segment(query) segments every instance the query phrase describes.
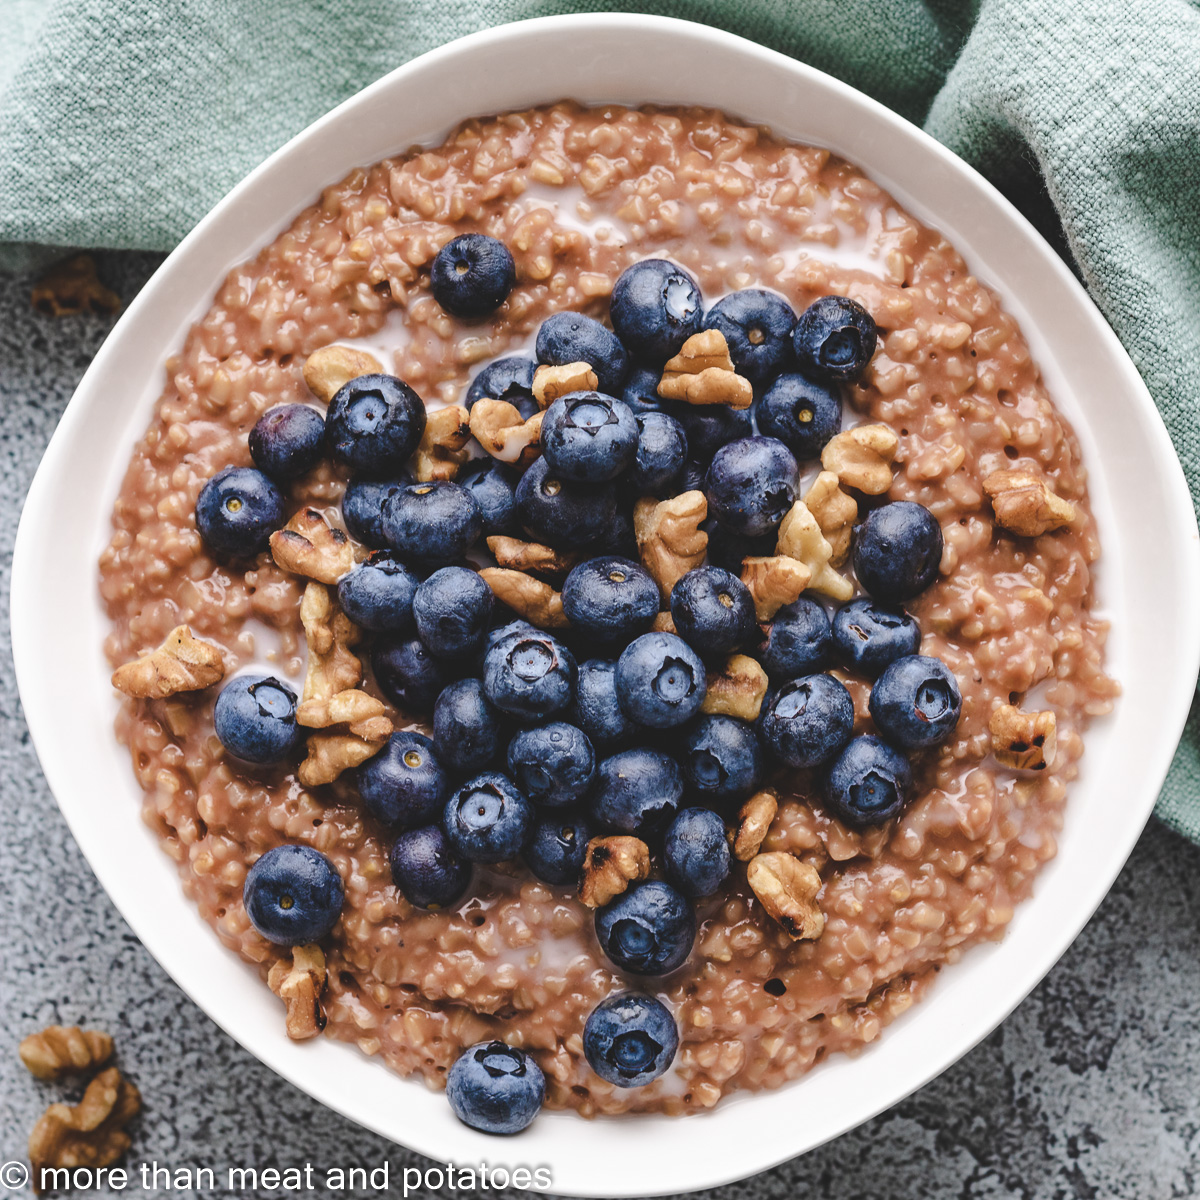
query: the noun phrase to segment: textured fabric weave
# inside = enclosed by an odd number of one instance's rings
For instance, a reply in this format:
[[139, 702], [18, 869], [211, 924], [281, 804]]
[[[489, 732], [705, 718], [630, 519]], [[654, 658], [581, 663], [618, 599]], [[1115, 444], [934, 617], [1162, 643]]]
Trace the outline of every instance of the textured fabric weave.
[[[1074, 264], [1141, 371], [1171, 433], [1195, 500], [1200, 490], [1200, 8], [1188, 0], [718, 0], [609, 4], [542, 0], [6, 0], [4, 53], [0, 58], [0, 266], [29, 266], [70, 246], [169, 249], [242, 176], [294, 133], [369, 82], [424, 51], [470, 31], [518, 19], [581, 11], [637, 11], [689, 18], [749, 37], [839, 77], [918, 122], [1003, 189]], [[1195, 707], [1157, 811], [1167, 823], [1200, 842], [1200, 711]]]

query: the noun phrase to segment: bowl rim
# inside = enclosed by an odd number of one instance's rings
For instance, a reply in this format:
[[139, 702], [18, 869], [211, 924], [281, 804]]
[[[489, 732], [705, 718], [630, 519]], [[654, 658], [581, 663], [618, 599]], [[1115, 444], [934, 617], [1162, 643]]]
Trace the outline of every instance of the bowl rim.
[[[395, 1117], [372, 1108], [386, 1092], [355, 1067], [348, 1047], [325, 1040], [300, 1049], [285, 1039], [276, 1013], [271, 1033], [256, 1003], [244, 1010], [220, 989], [239, 973], [254, 975], [212, 938], [191, 962], [98, 836], [57, 713], [54, 690], [45, 679], [45, 634], [52, 607], [44, 604], [50, 502], [86, 415], [100, 403], [107, 374], [153, 319], [149, 314], [197, 286], [175, 276], [194, 263], [213, 231], [229, 225], [277, 173], [303, 159], [313, 145], [414, 80], [444, 72], [481, 51], [510, 54], [591, 35], [608, 47], [615, 35], [677, 49], [682, 46], [746, 70], [765, 70], [826, 96], [878, 132], [900, 138], [925, 157], [928, 167], [956, 180], [1010, 230], [1046, 277], [1071, 298], [1089, 333], [1114, 361], [1131, 403], [1146, 423], [1147, 450], [1165, 474], [1161, 482], [1175, 555], [1172, 581], [1176, 600], [1200, 597], [1200, 549], [1191, 497], [1162, 420], [1127, 354], [1070, 270], [1008, 201], [961, 159], [900, 116], [849, 86], [780, 53], [712, 27], [671, 18], [612, 13], [535, 18], [484, 30], [430, 51], [387, 74], [297, 134], [245, 178], [186, 236], [133, 301], [88, 368], [62, 417], [27, 495], [14, 547], [10, 621], [18, 685], [35, 749], [68, 825], [109, 896], [152, 955], [199, 1006], [247, 1050], [306, 1093], [379, 1134], [438, 1159], [496, 1159], [508, 1150], [523, 1157], [527, 1146], [492, 1140], [442, 1118], [421, 1125], [421, 1093], [407, 1080], [414, 1102], [391, 1103], [406, 1112], [402, 1131]], [[1002, 1021], [1060, 957], [1103, 899], [1147, 820], [1183, 727], [1200, 660], [1200, 626], [1178, 632], [1174, 662], [1186, 668], [1162, 690], [1157, 739], [1142, 749], [1142, 781], [1127, 818], [1073, 910], [979, 1018], [943, 1010], [940, 1053], [925, 1061], [886, 1053], [887, 1041], [854, 1061], [840, 1058], [775, 1091], [731, 1098], [712, 1112], [682, 1120], [658, 1117], [580, 1122], [571, 1114], [543, 1114], [528, 1150], [549, 1155], [548, 1130], [576, 1148], [576, 1158], [557, 1166], [551, 1191], [559, 1195], [635, 1196], [708, 1188], [765, 1170], [848, 1130], [898, 1102], [956, 1061]], [[897, 1061], [909, 1063], [909, 1074], [869, 1093], [849, 1118], [774, 1123], [807, 1083], [873, 1061], [885, 1076]], [[734, 1132], [730, 1154], [663, 1153], [664, 1144], [717, 1128]], [[362, 1093], [329, 1095], [329, 1069], [354, 1078]], [[216, 264], [200, 289], [205, 306], [230, 264]], [[767, 1144], [747, 1135], [765, 1119], [772, 1133], [792, 1133]], [[1002, 951], [1003, 944], [972, 949], [979, 961]], [[846, 151], [872, 177], [879, 178], [870, 161]], [[173, 346], [162, 346], [152, 373], [160, 381], [161, 362]], [[260, 246], [282, 226], [278, 225], [253, 239]], [[907, 208], [922, 210], [889, 181]], [[237, 967], [229, 972], [217, 967], [219, 954]], [[194, 913], [170, 871], [179, 900]], [[140, 797], [142, 791], [130, 777], [128, 790]], [[612, 1155], [613, 1141], [621, 1142], [622, 1158]], [[910, 1013], [889, 1029], [894, 1037]], [[311, 204], [315, 188], [294, 211]], [[1038, 904], [1035, 894], [1017, 912]], [[931, 996], [916, 1011], [930, 1011]], [[376, 1063], [370, 1069], [394, 1079]]]

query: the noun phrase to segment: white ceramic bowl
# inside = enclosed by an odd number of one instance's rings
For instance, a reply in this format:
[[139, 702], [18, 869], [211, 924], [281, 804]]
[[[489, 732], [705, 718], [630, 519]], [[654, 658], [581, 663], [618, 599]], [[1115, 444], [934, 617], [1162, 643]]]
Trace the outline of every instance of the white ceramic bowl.
[[[846, 86], [779, 54], [706, 27], [650, 17], [615, 15], [532, 20], [465, 38], [400, 68], [303, 132], [243, 182], [180, 245], [128, 309], [78, 387], [37, 473], [22, 517], [14, 557], [12, 628], [21, 699], [45, 773], [78, 843], [123, 916], [176, 982], [223, 1028], [281, 1075], [349, 1118], [440, 1160], [550, 1166], [555, 1193], [616, 1197], [699, 1189], [760, 1171], [855, 1126], [935, 1076], [994, 1028], [1057, 960], [1103, 898], [1146, 821], [1180, 733], [1200, 664], [1200, 555], [1192, 506], [1177, 460], [1150, 397], [1121, 346], [1068, 269], [1008, 203], [972, 170], [918, 129]], [[706, 104], [770, 126], [786, 137], [831, 147], [861, 166], [921, 218], [943, 230], [1019, 319], [1057, 401], [1081, 435], [1105, 549], [1099, 596], [1114, 625], [1108, 665], [1126, 688], [1115, 714], [1090, 730], [1082, 775], [1072, 789], [1062, 844], [1002, 943], [974, 949], [858, 1059], [837, 1057], [779, 1091], [736, 1097], [697, 1117], [582, 1120], [571, 1114], [547, 1113], [516, 1140], [497, 1140], [466, 1130], [442, 1101], [343, 1044], [288, 1042], [277, 1001], [249, 968], [223, 949], [182, 896], [175, 869], [139, 818], [141, 797], [126, 755], [112, 737], [113, 700], [101, 647], [107, 628], [96, 598], [96, 559], [108, 535], [110, 510], [132, 443], [141, 435], [162, 384], [164, 359], [204, 310], [224, 272], [274, 236], [327, 185], [353, 167], [439, 137], [463, 118], [564, 98]]]

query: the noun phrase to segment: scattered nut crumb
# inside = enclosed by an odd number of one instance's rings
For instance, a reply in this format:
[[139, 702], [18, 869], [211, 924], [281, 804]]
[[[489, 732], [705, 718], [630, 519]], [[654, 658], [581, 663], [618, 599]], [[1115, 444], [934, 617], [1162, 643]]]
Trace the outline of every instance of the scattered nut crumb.
[[771, 620], [781, 607], [798, 599], [809, 583], [811, 572], [804, 563], [786, 556], [750, 557], [744, 558], [741, 577], [754, 599], [757, 619], [762, 623]]
[[685, 573], [703, 564], [709, 536], [700, 528], [707, 516], [707, 502], [703, 491], [693, 490], [660, 502], [648, 497], [640, 498], [635, 505], [633, 515], [635, 534], [642, 563], [658, 584], [663, 601], [668, 603], [674, 585]]
[[701, 706], [702, 713], [727, 715], [751, 722], [757, 719], [768, 688], [767, 676], [762, 666], [754, 659], [746, 655], [735, 654], [718, 670], [708, 672], [706, 696]]
[[559, 629], [567, 627], [568, 621], [562, 605], [561, 595], [548, 584], [522, 572], [500, 568], [484, 568], [478, 573], [500, 601], [508, 605], [519, 616], [542, 629]]
[[824, 931], [825, 919], [815, 899], [822, 885], [820, 875], [813, 866], [784, 851], [758, 853], [749, 862], [747, 868], [748, 883], [765, 910], [794, 941], [816, 939]]
[[428, 413], [424, 432], [413, 458], [415, 477], [420, 482], [453, 480], [457, 476], [460, 466], [469, 459], [468, 443], [471, 437], [467, 408], [456, 405], [448, 405]]
[[121, 666], [112, 674], [112, 685], [126, 695], [136, 698], [163, 699], [178, 693], [201, 690], [218, 682], [226, 675], [222, 651], [212, 644], [195, 638], [187, 625], [180, 625], [171, 631], [156, 650]]
[[1035, 537], [1070, 524], [1076, 517], [1076, 509], [1073, 503], [1057, 496], [1046, 481], [1032, 470], [1019, 468], [994, 471], [982, 481], [983, 488], [991, 500], [996, 522], [1004, 528], [1020, 536]]
[[784, 517], [779, 528], [777, 544], [777, 553], [803, 563], [810, 571], [808, 588], [842, 602], [848, 601], [855, 594], [851, 581], [834, 571], [829, 564], [833, 554], [832, 547], [823, 534], [815, 517], [803, 501], [798, 500]]
[[764, 790], [753, 795], [744, 802], [738, 813], [738, 824], [732, 838], [733, 855], [739, 862], [750, 862], [758, 853], [778, 810], [778, 801], [775, 792]]
[[487, 546], [501, 568], [538, 574], [558, 575], [567, 574], [582, 556], [576, 551], [559, 551], [538, 543], [526, 542], [509, 536], [497, 535], [486, 538]]
[[284, 528], [271, 533], [270, 546], [275, 563], [282, 569], [326, 584], [335, 584], [355, 566], [358, 557], [355, 545], [342, 530], [331, 527], [320, 512], [313, 508], [304, 508], [297, 512]]
[[844, 564], [850, 553], [853, 527], [857, 514], [857, 502], [840, 488], [837, 475], [832, 472], [823, 470], [818, 475], [804, 497], [804, 502], [815, 518], [832, 551], [829, 566], [836, 568]]
[[666, 363], [657, 389], [659, 397], [699, 405], [721, 404], [738, 410], [748, 408], [753, 399], [753, 389], [749, 380], [736, 374], [724, 335], [718, 329], [706, 329], [692, 336], [685, 341], [678, 354]]
[[540, 432], [543, 413], [539, 412], [525, 420], [515, 406], [505, 401], [483, 398], [475, 402], [469, 413], [469, 426], [472, 434], [486, 453], [500, 461], [524, 468], [534, 461], [540, 452]]
[[384, 373], [384, 367], [375, 357], [365, 351], [341, 345], [333, 344], [317, 349], [306, 360], [303, 370], [304, 380], [310, 391], [327, 405], [342, 387], [353, 379], [366, 375]]
[[31, 1074], [41, 1080], [57, 1080], [68, 1074], [82, 1071], [101, 1065], [111, 1057], [113, 1050], [113, 1041], [110, 1035], [99, 1031], [54, 1025], [24, 1038], [18, 1048], [19, 1057]]
[[868, 495], [882, 495], [888, 491], [892, 482], [892, 465], [899, 446], [899, 439], [895, 432], [885, 424], [859, 425], [836, 435], [826, 445], [822, 452], [821, 461], [823, 468], [837, 476], [840, 483]]
[[290, 962], [286, 957], [278, 960], [271, 966], [268, 976], [268, 985], [286, 1004], [286, 1034], [293, 1040], [306, 1040], [318, 1035], [325, 1027], [327, 1022], [320, 998], [327, 979], [325, 956], [318, 945], [299, 945], [292, 949]]
[[121, 302], [119, 296], [100, 282], [93, 257], [85, 253], [75, 255], [52, 265], [33, 286], [31, 297], [32, 307], [41, 314], [53, 317], [74, 316], [82, 313], [113, 314], [120, 310]]
[[300, 606], [300, 615], [308, 649], [308, 661], [302, 701], [331, 698], [335, 695], [356, 687], [363, 678], [362, 663], [349, 649], [360, 640], [360, 632], [335, 602], [330, 589], [319, 583], [311, 582], [306, 587]]
[[637, 837], [619, 835], [592, 839], [588, 844], [579, 889], [580, 900], [588, 907], [599, 908], [626, 890], [630, 882], [647, 879], [650, 869], [650, 857], [647, 845]]
[[1052, 766], [1056, 756], [1056, 714], [1052, 711], [1024, 712], [1012, 705], [1001, 705], [992, 714], [989, 721], [993, 753], [999, 765], [1013, 769], [1037, 771], [1045, 770]]
[[539, 365], [535, 372], [532, 387], [532, 393], [539, 406], [543, 410], [560, 397], [577, 391], [594, 391], [598, 386], [598, 377], [588, 363], [580, 361], [561, 365]]

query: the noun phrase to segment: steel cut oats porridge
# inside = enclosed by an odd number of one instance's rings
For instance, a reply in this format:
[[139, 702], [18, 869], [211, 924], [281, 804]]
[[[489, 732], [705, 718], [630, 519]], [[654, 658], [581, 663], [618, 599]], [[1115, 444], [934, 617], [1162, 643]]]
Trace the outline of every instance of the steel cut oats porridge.
[[[789, 144], [712, 111], [553, 107], [463, 123], [443, 144], [356, 170], [329, 189], [254, 259], [233, 269], [167, 366], [166, 386], [123, 480], [99, 584], [113, 626], [105, 650], [115, 668], [158, 646], [181, 624], [218, 651], [228, 678], [251, 668], [301, 686], [308, 654], [300, 609], [307, 581], [263, 552], [251, 561], [218, 561], [206, 551], [193, 516], [200, 488], [223, 467], [250, 465], [246, 436], [264, 411], [282, 403], [317, 404], [302, 375], [308, 356], [334, 342], [368, 352], [419, 393], [431, 411], [460, 402], [478, 366], [503, 354], [527, 352], [542, 320], [564, 309], [605, 317], [616, 277], [638, 259], [667, 257], [694, 275], [708, 303], [738, 288], [778, 291], [797, 310], [830, 293], [859, 301], [879, 326], [879, 349], [848, 397], [843, 427], [885, 425], [899, 441], [886, 475], [882, 496], [857, 490], [852, 468], [841, 479], [862, 517], [883, 501], [915, 500], [934, 514], [945, 539], [937, 580], [907, 607], [922, 629], [921, 654], [941, 659], [961, 688], [962, 716], [947, 743], [914, 754], [912, 800], [899, 818], [859, 832], [827, 814], [815, 771], [783, 770], [767, 780], [780, 799], [760, 850], [784, 853], [818, 872], [824, 932], [795, 941], [765, 909], [739, 861], [718, 893], [697, 902], [695, 947], [678, 971], [649, 981], [621, 974], [603, 953], [575, 888], [540, 883], [520, 861], [477, 867], [464, 899], [444, 912], [415, 909], [393, 884], [388, 858], [393, 835], [362, 809], [350, 771], [331, 783], [305, 787], [293, 766], [251, 768], [229, 757], [213, 731], [214, 687], [123, 701], [116, 726], [144, 792], [144, 816], [178, 866], [185, 891], [227, 946], [277, 981], [300, 962], [254, 930], [242, 902], [247, 870], [270, 847], [301, 842], [326, 854], [345, 883], [343, 914], [324, 946], [323, 1031], [439, 1088], [463, 1048], [494, 1037], [531, 1052], [546, 1076], [546, 1104], [584, 1114], [707, 1109], [730, 1091], [780, 1086], [834, 1051], [858, 1052], [972, 944], [1000, 936], [1055, 846], [1090, 718], [1109, 712], [1118, 688], [1103, 672], [1106, 623], [1093, 613], [1092, 568], [1100, 553], [1078, 441], [1048, 395], [1017, 324], [938, 232], [919, 223], [855, 167], [824, 150]], [[631, 985], [661, 997], [676, 1018], [681, 1044], [672, 1069], [645, 1087], [617, 1088], [594, 1073], [583, 1055], [583, 1024], [602, 999]], [[492, 317], [470, 323], [451, 318], [429, 294], [429, 264], [451, 237], [476, 230], [503, 241], [515, 260], [516, 286]], [[288, 516], [310, 506], [338, 530], [348, 471], [328, 459], [284, 488]], [[856, 734], [870, 731], [868, 678], [835, 668], [853, 698]], [[429, 726], [385, 704], [395, 729]], [[821, 466], [803, 463], [805, 493]], [[1044, 507], [1066, 504], [1047, 525]]]

